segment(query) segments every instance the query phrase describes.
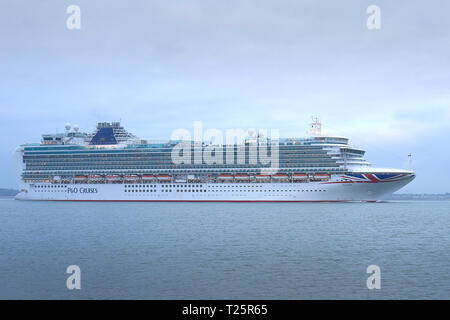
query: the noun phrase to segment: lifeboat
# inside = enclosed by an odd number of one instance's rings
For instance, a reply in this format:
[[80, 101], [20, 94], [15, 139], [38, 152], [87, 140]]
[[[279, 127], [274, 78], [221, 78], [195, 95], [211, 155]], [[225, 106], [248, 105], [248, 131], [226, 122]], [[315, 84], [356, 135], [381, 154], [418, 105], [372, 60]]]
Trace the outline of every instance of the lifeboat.
[[170, 175], [162, 174], [158, 175], [157, 174], [157, 179], [160, 181], [169, 181], [173, 178]]
[[235, 177], [236, 180], [249, 180], [249, 175], [247, 174], [236, 174]]
[[257, 175], [254, 177], [258, 180], [268, 180], [270, 179], [270, 175]]
[[74, 181], [78, 181], [76, 182], [82, 181], [86, 181], [88, 177], [85, 175], [75, 175], [74, 177]]
[[294, 180], [306, 180], [308, 179], [308, 175], [303, 173], [294, 173], [292, 177], [293, 177]]
[[153, 175], [149, 174], [145, 174], [143, 175], [142, 176], [142, 180], [145, 181], [151, 181], [155, 179], [156, 177]]
[[229, 174], [220, 174], [218, 177], [219, 180], [231, 180], [233, 179], [233, 175]]
[[315, 174], [314, 175], [314, 179], [319, 180], [328, 180], [330, 179], [330, 175], [328, 174], [321, 173], [317, 173]]
[[130, 174], [132, 175], [125, 175], [124, 177], [124, 181], [131, 182], [135, 182], [139, 180], [139, 176], [134, 174]]
[[123, 178], [119, 175], [112, 174], [114, 175], [110, 175], [106, 176], [106, 180], [111, 182], [115, 182], [123, 180], [121, 179]]

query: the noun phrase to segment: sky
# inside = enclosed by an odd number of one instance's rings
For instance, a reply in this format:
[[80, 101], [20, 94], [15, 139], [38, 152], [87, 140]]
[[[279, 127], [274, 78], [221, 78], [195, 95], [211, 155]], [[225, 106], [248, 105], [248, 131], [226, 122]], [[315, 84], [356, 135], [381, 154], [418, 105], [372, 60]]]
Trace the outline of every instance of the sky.
[[[65, 123], [78, 124], [82, 131], [91, 132], [99, 121], [120, 121], [130, 131], [143, 138], [167, 140], [178, 127], [193, 130], [193, 121], [202, 121], [204, 129], [253, 128], [278, 129], [281, 137], [305, 136], [313, 115], [323, 122], [324, 132], [348, 137], [354, 145], [366, 150], [366, 158], [375, 166], [409, 169], [408, 154], [412, 155], [411, 165], [418, 177], [400, 192], [439, 193], [450, 192], [450, 182], [447, 169], [450, 158], [450, 38], [450, 1], [320, 0], [176, 0], [118, 1], [90, 0], [53, 0], [41, 1], [1, 0], [0, 9], [0, 188], [16, 187], [13, 154], [18, 145], [27, 142], [39, 142], [42, 133], [63, 132]], [[68, 30], [66, 8], [77, 4], [81, 10], [81, 29]], [[378, 5], [381, 11], [380, 29], [368, 30], [366, 22], [370, 15], [366, 12], [368, 5]]]

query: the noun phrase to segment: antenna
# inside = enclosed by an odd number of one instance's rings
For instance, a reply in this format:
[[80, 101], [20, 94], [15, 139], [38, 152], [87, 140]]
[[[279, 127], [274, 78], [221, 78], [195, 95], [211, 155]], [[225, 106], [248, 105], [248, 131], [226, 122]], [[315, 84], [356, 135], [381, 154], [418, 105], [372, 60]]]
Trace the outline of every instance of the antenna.
[[310, 127], [310, 131], [309, 134], [313, 136], [318, 136], [322, 135], [322, 125], [318, 117], [312, 117], [312, 122]]
[[412, 167], [412, 156], [410, 152], [408, 155], [408, 162], [409, 168], [411, 171]]

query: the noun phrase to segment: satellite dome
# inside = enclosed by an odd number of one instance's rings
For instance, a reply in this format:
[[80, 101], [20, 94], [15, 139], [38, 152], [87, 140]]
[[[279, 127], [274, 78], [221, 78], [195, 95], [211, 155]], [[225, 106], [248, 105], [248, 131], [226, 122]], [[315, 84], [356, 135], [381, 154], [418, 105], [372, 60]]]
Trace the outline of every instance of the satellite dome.
[[69, 123], [67, 123], [65, 124], [65, 128], [68, 132], [70, 130], [71, 126], [71, 124]]
[[78, 125], [74, 125], [73, 128], [75, 132], [78, 132], [79, 128], [79, 126]]

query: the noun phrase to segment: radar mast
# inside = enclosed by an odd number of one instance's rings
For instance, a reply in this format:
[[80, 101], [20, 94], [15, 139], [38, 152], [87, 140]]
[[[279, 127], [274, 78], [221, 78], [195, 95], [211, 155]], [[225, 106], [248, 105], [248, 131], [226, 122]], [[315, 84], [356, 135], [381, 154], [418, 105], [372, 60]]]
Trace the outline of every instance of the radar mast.
[[312, 117], [312, 121], [313, 121], [311, 124], [309, 134], [312, 136], [321, 136], [322, 134], [322, 125], [318, 117]]

